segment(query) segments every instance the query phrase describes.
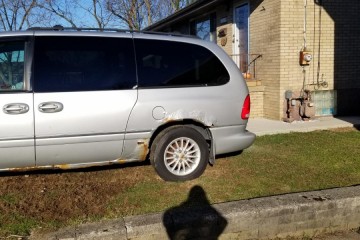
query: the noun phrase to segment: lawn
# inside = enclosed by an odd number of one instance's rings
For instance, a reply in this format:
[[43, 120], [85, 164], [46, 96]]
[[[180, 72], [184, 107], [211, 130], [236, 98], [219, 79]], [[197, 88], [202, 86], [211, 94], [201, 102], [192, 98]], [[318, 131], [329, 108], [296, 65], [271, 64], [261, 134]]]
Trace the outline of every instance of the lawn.
[[333, 130], [273, 135], [258, 137], [253, 146], [238, 155], [222, 157], [217, 160], [214, 166], [208, 166], [203, 176], [193, 181], [174, 183], [163, 182], [148, 163], [125, 165], [114, 167], [72, 171], [47, 171], [0, 175], [0, 238], [12, 235], [28, 235], [32, 230], [41, 231], [53, 230], [59, 227], [77, 224], [107, 218], [111, 218], [162, 211], [178, 205], [186, 200], [191, 189], [195, 186], [201, 186], [207, 194], [208, 200], [212, 203], [217, 203], [284, 193], [321, 189], [360, 184], [360, 131], [351, 128]]

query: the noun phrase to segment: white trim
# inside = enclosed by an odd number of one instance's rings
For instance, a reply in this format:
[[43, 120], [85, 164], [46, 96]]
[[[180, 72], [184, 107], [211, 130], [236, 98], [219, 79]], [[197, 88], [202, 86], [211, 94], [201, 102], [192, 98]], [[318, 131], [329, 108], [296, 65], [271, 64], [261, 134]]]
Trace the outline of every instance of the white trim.
[[236, 47], [236, 39], [238, 32], [238, 30], [236, 26], [236, 8], [247, 4], [249, 6], [248, 13], [248, 51], [250, 48], [250, 27], [249, 29], [250, 23], [250, 5], [249, 1], [242, 1], [240, 2], [235, 2], [233, 6], [233, 24], [232, 28], [233, 32], [233, 49], [232, 53], [235, 54], [239, 54], [239, 48]]

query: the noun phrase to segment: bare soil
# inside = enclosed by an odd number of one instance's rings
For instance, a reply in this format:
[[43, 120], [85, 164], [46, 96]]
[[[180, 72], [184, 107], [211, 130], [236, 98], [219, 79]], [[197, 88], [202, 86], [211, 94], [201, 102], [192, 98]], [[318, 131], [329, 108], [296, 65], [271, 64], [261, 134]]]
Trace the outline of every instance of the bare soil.
[[148, 163], [143, 166], [139, 166], [126, 164], [119, 166], [85, 169], [74, 171], [43, 171], [20, 173], [0, 173], [0, 213], [10, 219], [0, 219], [0, 230], [4, 224], [9, 225], [11, 222], [18, 223], [18, 217], [41, 223], [49, 223], [61, 225], [65, 224], [72, 220], [81, 221], [85, 221], [106, 216], [107, 210], [107, 204], [113, 197], [117, 196], [136, 183], [144, 180], [148, 176], [156, 179], [156, 174]]

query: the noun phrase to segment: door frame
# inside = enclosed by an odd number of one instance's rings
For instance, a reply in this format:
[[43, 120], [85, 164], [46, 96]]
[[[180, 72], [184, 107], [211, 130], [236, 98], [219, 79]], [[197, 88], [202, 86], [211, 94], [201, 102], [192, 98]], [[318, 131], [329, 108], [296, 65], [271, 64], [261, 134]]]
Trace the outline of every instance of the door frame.
[[[247, 43], [248, 54], [249, 54], [250, 44], [249, 38], [250, 36], [250, 31], [249, 27], [250, 23], [249, 18], [250, 20], [250, 5], [249, 1], [242, 1], [240, 2], [234, 2], [233, 9], [233, 37], [234, 41], [233, 42], [233, 48], [232, 53], [233, 51], [234, 60], [238, 67], [240, 68], [240, 57], [237, 56], [240, 54], [241, 54], [240, 49], [237, 43], [238, 40], [239, 42], [240, 36], [240, 32], [238, 28], [237, 29], [236, 18], [236, 10], [239, 6], [240, 7], [247, 5], [248, 7], [247, 16], [248, 14], [247, 33], [248, 38]], [[249, 61], [249, 56], [248, 59]]]

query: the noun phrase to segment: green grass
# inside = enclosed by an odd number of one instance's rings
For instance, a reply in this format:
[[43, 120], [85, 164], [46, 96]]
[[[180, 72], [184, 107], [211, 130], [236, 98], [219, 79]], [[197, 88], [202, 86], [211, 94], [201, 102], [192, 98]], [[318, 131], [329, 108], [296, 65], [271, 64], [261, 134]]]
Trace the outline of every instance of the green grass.
[[[305, 191], [360, 184], [360, 132], [354, 130], [349, 132], [315, 131], [317, 132], [282, 134], [258, 137], [255, 144], [241, 154], [236, 156], [219, 159], [213, 167], [209, 167], [203, 176], [190, 182], [180, 183], [169, 183], [148, 181], [137, 184], [133, 187], [129, 188], [125, 194], [119, 194], [109, 206], [109, 212], [117, 212], [121, 215], [134, 214], [139, 214], [163, 210], [179, 204], [185, 200], [191, 188], [195, 185], [200, 185], [205, 191], [210, 202], [215, 203], [293, 192]], [[125, 209], [120, 206], [124, 202], [128, 203], [131, 207]]]
[[10, 224], [0, 224], [0, 232], [3, 232], [10, 233], [13, 235], [29, 235], [31, 230], [31, 229], [35, 228], [39, 224], [36, 220], [20, 215], [22, 213], [15, 213], [17, 214], [13, 214], [5, 216], [1, 216], [0, 218], [0, 222], [12, 223]]
[[[210, 203], [217, 203], [278, 194], [322, 189], [360, 184], [360, 132], [355, 129], [343, 129], [332, 131], [318, 131], [306, 133], [296, 133], [272, 135], [257, 138], [254, 144], [240, 155], [225, 157], [218, 159], [213, 167], [208, 166], [203, 176], [192, 181], [175, 183], [165, 182], [158, 177], [150, 165], [114, 168], [97, 171], [62, 172], [53, 174], [30, 174], [26, 178], [22, 175], [0, 177], [0, 236], [7, 236], [11, 234], [26, 235], [33, 229], [37, 227], [47, 230], [69, 225], [75, 225], [83, 222], [163, 211], [179, 205], [188, 199], [189, 192], [196, 185], [203, 188]], [[193, 205], [202, 204], [194, 200]], [[45, 187], [45, 192], [38, 191]], [[53, 212], [59, 211], [58, 216]], [[51, 209], [52, 205], [58, 206]]]
[[5, 194], [0, 196], [0, 201], [1, 201], [10, 205], [15, 205], [18, 201], [18, 197], [15, 196], [10, 194]]

